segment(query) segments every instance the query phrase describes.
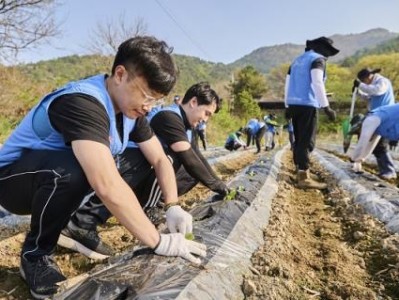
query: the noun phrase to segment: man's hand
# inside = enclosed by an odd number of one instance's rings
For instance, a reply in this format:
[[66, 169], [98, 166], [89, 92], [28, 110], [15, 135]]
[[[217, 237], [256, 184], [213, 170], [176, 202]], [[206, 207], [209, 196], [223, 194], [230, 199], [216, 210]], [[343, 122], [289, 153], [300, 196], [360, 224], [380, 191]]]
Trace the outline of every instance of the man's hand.
[[353, 82], [352, 93], [353, 93], [356, 88], [358, 88], [361, 82], [357, 77], [356, 80], [355, 78]]
[[353, 171], [358, 174], [363, 173], [362, 167], [362, 163], [360, 162], [354, 162], [352, 168]]
[[160, 241], [158, 245], [154, 250], [156, 254], [166, 256], [178, 256], [188, 260], [189, 261], [196, 264], [201, 264], [201, 260], [192, 255], [193, 254], [203, 257], [207, 256], [206, 255], [206, 248], [207, 248], [205, 244], [200, 243], [186, 239], [182, 233], [173, 233], [169, 234], [160, 234]]
[[292, 114], [289, 107], [288, 106], [285, 110], [285, 119], [288, 120], [292, 118]]
[[336, 112], [329, 107], [330, 106], [326, 106], [325, 108], [324, 106], [324, 111], [328, 117], [330, 121], [335, 121], [336, 117]]
[[166, 218], [167, 226], [170, 232], [172, 233], [176, 233], [177, 231], [183, 234], [190, 233], [192, 232], [192, 215], [182, 209], [180, 205], [175, 205], [170, 207], [169, 207], [166, 212]]
[[213, 191], [217, 193], [218, 194], [217, 197], [219, 199], [223, 199], [228, 193], [229, 195], [230, 190], [227, 186], [223, 181], [220, 181], [217, 186]]

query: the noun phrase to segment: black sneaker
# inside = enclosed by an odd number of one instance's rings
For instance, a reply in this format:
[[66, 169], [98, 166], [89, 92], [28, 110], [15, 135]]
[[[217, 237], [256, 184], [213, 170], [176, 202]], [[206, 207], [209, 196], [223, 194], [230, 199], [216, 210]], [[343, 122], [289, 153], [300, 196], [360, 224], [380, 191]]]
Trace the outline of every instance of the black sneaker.
[[33, 262], [29, 261], [22, 257], [21, 256], [20, 272], [21, 276], [26, 282], [28, 286], [33, 297], [37, 299], [44, 299], [50, 297], [57, 292], [58, 287], [57, 283], [65, 280], [66, 278], [62, 274], [59, 268], [51, 256], [44, 256]]
[[113, 250], [110, 246], [103, 242], [101, 240], [96, 230], [89, 230], [77, 227], [77, 226], [70, 222], [69, 222], [66, 228], [62, 230], [62, 231], [58, 240], [58, 245], [79, 252], [84, 255], [92, 259], [101, 260], [107, 258], [113, 254]]

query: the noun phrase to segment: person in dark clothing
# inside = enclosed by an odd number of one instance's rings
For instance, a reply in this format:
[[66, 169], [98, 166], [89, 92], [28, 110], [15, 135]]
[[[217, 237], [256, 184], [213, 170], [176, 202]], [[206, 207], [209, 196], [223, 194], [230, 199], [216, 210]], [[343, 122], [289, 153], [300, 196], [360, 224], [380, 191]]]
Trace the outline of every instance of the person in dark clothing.
[[340, 51], [333, 46], [333, 41], [325, 37], [320, 37], [313, 40], [307, 40], [306, 45], [305, 52], [294, 60], [290, 66], [286, 77], [285, 92], [286, 114], [286, 119], [292, 119], [294, 130], [295, 143], [293, 152], [294, 162], [298, 169], [297, 178], [299, 188], [310, 188], [321, 189], [326, 188], [326, 184], [320, 183], [310, 178], [309, 166], [310, 168], [309, 154], [315, 147], [316, 132], [318, 115], [318, 109], [322, 107], [328, 117], [331, 121], [335, 120], [336, 114], [329, 106], [329, 102], [327, 98], [324, 83], [327, 58], [335, 55]]
[[247, 142], [246, 146], [249, 147], [251, 140], [255, 141], [256, 146], [257, 150], [256, 153], [260, 153], [261, 149], [261, 142], [266, 130], [266, 127], [264, 122], [260, 121], [256, 118], [254, 118], [249, 120], [244, 130], [247, 136]]
[[206, 151], [207, 146], [206, 139], [206, 122], [201, 122], [196, 126], [195, 131], [195, 136], [198, 144], [198, 139], [200, 139], [201, 140], [204, 151]]
[[[223, 197], [229, 192], [225, 183], [217, 176], [201, 153], [192, 135], [194, 128], [201, 122], [207, 121], [214, 113], [218, 112], [220, 103], [218, 95], [205, 81], [194, 85], [188, 89], [180, 105], [174, 105], [152, 110], [147, 117], [154, 132], [162, 144], [167, 155], [170, 159], [177, 174], [178, 195], [182, 195], [188, 192], [199, 182]], [[95, 195], [91, 195], [86, 203], [76, 211], [67, 227], [62, 233], [59, 244], [93, 258], [97, 256], [101, 258], [106, 257], [112, 254], [112, 249], [100, 240], [97, 231], [97, 226], [106, 222], [111, 214]], [[123, 162], [131, 166], [129, 172], [140, 173], [140, 176], [129, 174], [132, 179], [128, 182], [136, 194], [142, 207], [146, 210], [158, 205], [163, 196], [160, 190], [153, 170], [148, 162], [139, 154], [140, 149], [132, 142], [121, 156]], [[175, 209], [175, 206], [168, 209]], [[133, 180], [137, 178], [141, 180]]]
[[242, 132], [239, 130], [235, 132], [230, 134], [229, 135], [227, 139], [226, 138], [225, 146], [224, 146], [226, 150], [233, 151], [237, 150], [242, 147], [245, 149], [247, 148], [245, 142], [240, 139]]
[[[177, 204], [178, 198], [174, 171], [158, 140], [154, 135], [144, 116], [156, 102], [171, 91], [176, 82], [177, 72], [170, 49], [165, 42], [149, 36], [137, 36], [123, 42], [119, 47], [109, 76], [102, 74], [71, 82], [47, 95], [29, 112], [0, 149], [0, 205], [14, 214], [31, 214], [31, 225], [22, 247], [20, 271], [33, 296], [41, 299], [48, 298], [57, 291], [57, 283], [66, 279], [52, 257], [61, 231], [67, 224], [72, 214], [80, 205], [85, 196], [91, 188], [112, 213], [129, 232], [160, 255], [183, 257], [197, 264], [199, 260], [190, 253], [205, 256], [206, 246], [199, 243], [189, 244], [182, 233], [160, 234], [141, 208], [135, 194], [119, 173], [119, 158], [126, 148], [129, 136], [133, 137], [135, 142], [143, 145], [143, 154], [157, 169], [157, 174], [167, 205]], [[192, 216], [182, 210], [171, 216], [170, 222], [178, 228], [183, 224], [189, 231], [192, 224]]]
[[288, 119], [286, 124], [283, 127], [283, 129], [286, 129], [288, 133], [288, 136], [290, 144], [290, 150], [293, 150], [294, 148], [295, 140], [294, 133], [294, 129], [292, 124], [292, 120], [290, 119]]

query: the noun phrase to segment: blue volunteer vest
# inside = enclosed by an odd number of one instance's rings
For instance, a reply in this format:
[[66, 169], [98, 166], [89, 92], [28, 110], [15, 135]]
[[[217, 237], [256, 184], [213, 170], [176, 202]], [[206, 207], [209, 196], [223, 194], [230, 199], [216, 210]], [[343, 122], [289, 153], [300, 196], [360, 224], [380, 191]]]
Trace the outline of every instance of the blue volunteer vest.
[[68, 83], [63, 87], [47, 95], [26, 115], [22, 121], [9, 137], [0, 150], [0, 167], [10, 164], [20, 157], [24, 149], [41, 150], [62, 150], [71, 149], [71, 147], [66, 145], [62, 135], [51, 126], [48, 114], [48, 109], [53, 101], [62, 95], [76, 93], [86, 94], [93, 97], [101, 103], [105, 108], [110, 121], [110, 129], [109, 134], [110, 144], [110, 148], [112, 155], [117, 155], [122, 153], [127, 145], [129, 133], [134, 127], [136, 121], [123, 116], [123, 140], [120, 139], [117, 129], [114, 107], [105, 86], [105, 80], [104, 75], [98, 75], [78, 81]]
[[[155, 107], [150, 111], [146, 117], [149, 123], [150, 121], [151, 123], [152, 118], [158, 113], [162, 111], [171, 111], [175, 113], [183, 120], [183, 116], [182, 116], [179, 105], [175, 104], [172, 104], [172, 105], [164, 107], [158, 106], [160, 107]], [[190, 129], [186, 130], [186, 134], [189, 141], [191, 144], [192, 138], [192, 131], [193, 130]], [[131, 148], [138, 148], [138, 146], [135, 142], [131, 141], [128, 142], [128, 147]], [[161, 141], [162, 146], [166, 148], [167, 146], [161, 139], [160, 143]]]
[[254, 135], [259, 131], [260, 127], [259, 121], [255, 119], [250, 119], [247, 124], [246, 127], [248, 130], [248, 132], [250, 135]]
[[370, 114], [378, 116], [381, 120], [381, 124], [376, 128], [376, 133], [389, 140], [399, 140], [399, 104], [392, 105], [382, 106], [372, 111]]
[[[315, 97], [313, 89], [311, 87], [311, 66], [314, 61], [319, 58], [322, 58], [323, 56], [311, 50], [303, 53], [302, 55], [295, 59], [291, 66], [291, 69], [289, 83], [287, 94], [287, 105], [301, 105], [314, 107], [319, 108], [320, 106], [319, 102]], [[325, 81], [325, 75], [324, 78]]]
[[[390, 81], [386, 79], [386, 80], [388, 87], [387, 91], [383, 94], [381, 95], [371, 96], [370, 101], [370, 110], [373, 110], [379, 107], [387, 105], [391, 105], [395, 103], [394, 98], [394, 94], [391, 82]], [[376, 79], [379, 80], [384, 80], [384, 78], [379, 78], [381, 79]]]

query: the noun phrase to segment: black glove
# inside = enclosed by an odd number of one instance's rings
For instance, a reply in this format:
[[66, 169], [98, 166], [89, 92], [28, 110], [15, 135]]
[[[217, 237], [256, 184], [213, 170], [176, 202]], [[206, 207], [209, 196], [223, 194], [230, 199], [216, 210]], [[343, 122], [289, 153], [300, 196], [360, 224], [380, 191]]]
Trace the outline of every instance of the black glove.
[[291, 113], [290, 108], [286, 108], [285, 111], [285, 118], [288, 120], [292, 118], [292, 114]]
[[212, 190], [218, 194], [213, 197], [214, 199], [215, 200], [221, 200], [227, 195], [230, 193], [230, 189], [228, 188], [224, 182], [220, 181], [217, 185], [217, 187]]
[[360, 83], [360, 80], [356, 78], [353, 82], [352, 93], [353, 93], [355, 89], [359, 87]]
[[336, 112], [333, 110], [328, 106], [326, 107], [324, 107], [324, 111], [328, 117], [330, 121], [335, 121], [336, 117]]

